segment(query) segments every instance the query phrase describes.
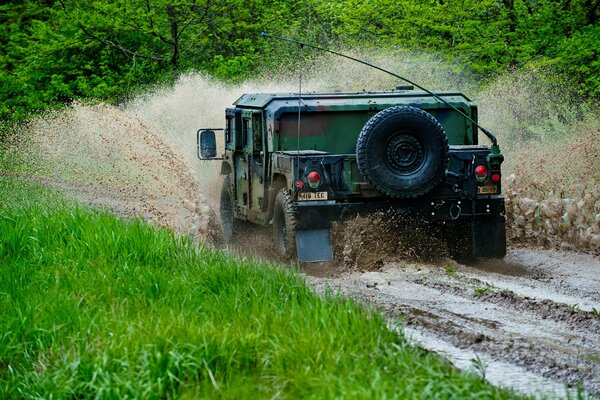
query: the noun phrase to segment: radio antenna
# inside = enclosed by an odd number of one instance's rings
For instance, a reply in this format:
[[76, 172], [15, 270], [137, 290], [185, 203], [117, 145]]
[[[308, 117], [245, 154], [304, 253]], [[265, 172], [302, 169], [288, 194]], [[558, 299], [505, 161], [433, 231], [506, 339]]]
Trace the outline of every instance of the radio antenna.
[[[298, 99], [297, 132], [297, 156], [296, 154], [297, 173], [296, 180], [300, 180], [300, 146], [301, 124], [301, 119], [302, 97], [302, 69], [300, 69], [299, 78]], [[303, 46], [300, 46], [300, 50], [303, 51]], [[298, 187], [295, 190], [296, 194], [298, 191]], [[304, 55], [302, 52], [302, 57], [304, 60]]]
[[418, 84], [410, 80], [383, 68], [360, 59], [332, 50], [285, 37], [273, 36], [264, 32], [260, 35], [266, 39], [272, 38], [273, 39], [296, 44], [302, 47], [304, 46], [343, 57], [381, 71], [406, 82], [422, 90], [462, 115], [470, 122], [479, 129], [491, 140], [493, 145], [497, 147], [497, 139], [491, 132], [480, 125], [462, 111], [448, 102], [438, 95], [430, 91]]

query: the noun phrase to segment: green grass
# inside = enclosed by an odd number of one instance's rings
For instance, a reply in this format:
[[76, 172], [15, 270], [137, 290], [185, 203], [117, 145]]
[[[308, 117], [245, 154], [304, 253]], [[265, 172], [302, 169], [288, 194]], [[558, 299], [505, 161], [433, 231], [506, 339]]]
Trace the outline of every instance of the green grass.
[[205, 249], [166, 230], [158, 230], [139, 220], [124, 221], [106, 213], [82, 208], [61, 199], [60, 195], [30, 184], [0, 176], [0, 398], [103, 398], [320, 398], [513, 398], [512, 393], [490, 386], [474, 374], [461, 373], [433, 354], [408, 345], [404, 339], [389, 331], [383, 317], [331, 292], [321, 297], [313, 294], [300, 275], [280, 266], [240, 259], [219, 251]]

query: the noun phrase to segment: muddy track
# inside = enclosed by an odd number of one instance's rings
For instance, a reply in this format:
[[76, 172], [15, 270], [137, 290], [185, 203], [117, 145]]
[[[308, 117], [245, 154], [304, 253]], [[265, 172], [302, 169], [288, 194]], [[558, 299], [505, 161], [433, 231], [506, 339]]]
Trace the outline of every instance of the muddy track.
[[330, 277], [308, 277], [309, 282], [319, 290], [330, 286], [360, 301], [379, 307], [389, 317], [391, 326], [402, 326], [405, 335], [424, 347], [442, 353], [460, 367], [470, 369], [483, 374], [494, 383], [530, 393], [560, 396], [565, 394], [565, 387], [573, 389], [581, 385], [586, 392], [594, 397], [600, 394], [600, 259], [585, 255], [541, 250], [511, 249], [505, 260], [469, 266], [446, 260], [433, 263], [417, 263], [409, 261], [388, 262], [376, 271], [360, 272], [346, 272]]
[[[459, 264], [447, 258], [439, 257], [434, 261], [415, 261], [415, 257], [390, 256], [378, 257], [387, 250], [382, 248], [375, 259], [363, 257], [360, 266], [338, 254], [335, 262], [301, 265], [309, 284], [319, 292], [329, 287], [368, 305], [376, 307], [388, 316], [390, 327], [397, 330], [418, 345], [441, 354], [460, 368], [477, 372], [496, 385], [514, 388], [520, 392], [554, 398], [576, 394], [579, 386], [591, 397], [600, 397], [600, 258], [587, 254], [534, 249], [512, 248], [504, 260], [491, 260], [472, 265]], [[127, 192], [48, 179], [33, 179], [49, 186], [62, 189], [90, 206], [107, 208], [124, 217], [138, 216], [158, 225], [174, 227], [181, 232], [189, 232], [195, 214], [207, 214], [191, 201], [181, 201], [165, 206], [143, 192]], [[248, 231], [248, 243], [239, 243], [228, 250], [244, 255], [278, 261], [273, 249], [270, 229], [255, 228]], [[339, 254], [345, 249], [336, 248]], [[364, 243], [375, 243], [370, 239]]]

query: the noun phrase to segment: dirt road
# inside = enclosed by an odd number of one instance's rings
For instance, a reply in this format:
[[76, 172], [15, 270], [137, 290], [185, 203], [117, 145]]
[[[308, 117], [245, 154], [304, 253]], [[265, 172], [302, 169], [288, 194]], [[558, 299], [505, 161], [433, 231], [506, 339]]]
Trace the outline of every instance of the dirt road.
[[[461, 369], [472, 370], [497, 385], [513, 388], [523, 393], [560, 398], [575, 394], [580, 386], [588, 395], [600, 397], [600, 258], [582, 253], [553, 251], [527, 248], [511, 248], [504, 260], [483, 261], [473, 265], [463, 265], [439, 254], [434, 261], [419, 261], [408, 252], [406, 257], [391, 254], [382, 231], [362, 235], [356, 247], [352, 242], [352, 260], [346, 260], [344, 248], [336, 247], [336, 261], [329, 263], [301, 265], [309, 284], [319, 291], [329, 287], [368, 305], [378, 307], [388, 316], [391, 329], [395, 329], [418, 345], [441, 354]], [[172, 227], [183, 233], [194, 231], [201, 236], [207, 232], [199, 227], [197, 219], [208, 214], [200, 205], [188, 200], [168, 202], [158, 201], [142, 193], [134, 194], [44, 180], [47, 185], [64, 189], [83, 202], [96, 207], [105, 207], [122, 216], [140, 216], [151, 222]], [[242, 243], [233, 250], [247, 256], [276, 259], [269, 229], [255, 229], [247, 247]], [[349, 237], [333, 237], [348, 242]]]
[[361, 301], [377, 306], [388, 315], [391, 327], [402, 331], [407, 337], [421, 346], [442, 354], [462, 369], [470, 369], [482, 374], [494, 384], [511, 387], [525, 393], [542, 394], [552, 397], [563, 397], [568, 389], [572, 394], [580, 384], [588, 394], [600, 396], [600, 259], [583, 254], [525, 249], [511, 249], [503, 261], [490, 261], [468, 266], [446, 259], [431, 263], [417, 263], [413, 261], [386, 262], [374, 271], [351, 271], [338, 273], [328, 277], [313, 266], [309, 270], [308, 281], [319, 290], [330, 287]]

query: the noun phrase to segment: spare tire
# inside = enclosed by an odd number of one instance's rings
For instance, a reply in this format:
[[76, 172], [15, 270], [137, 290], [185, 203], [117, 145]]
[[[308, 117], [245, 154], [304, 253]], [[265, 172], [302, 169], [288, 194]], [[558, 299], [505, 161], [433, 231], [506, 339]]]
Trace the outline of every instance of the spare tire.
[[358, 138], [356, 150], [358, 167], [363, 177], [378, 191], [393, 198], [414, 198], [426, 194], [443, 180], [448, 163], [448, 139], [443, 127], [432, 115], [418, 108], [407, 106], [396, 106], [378, 112], [363, 127]]

